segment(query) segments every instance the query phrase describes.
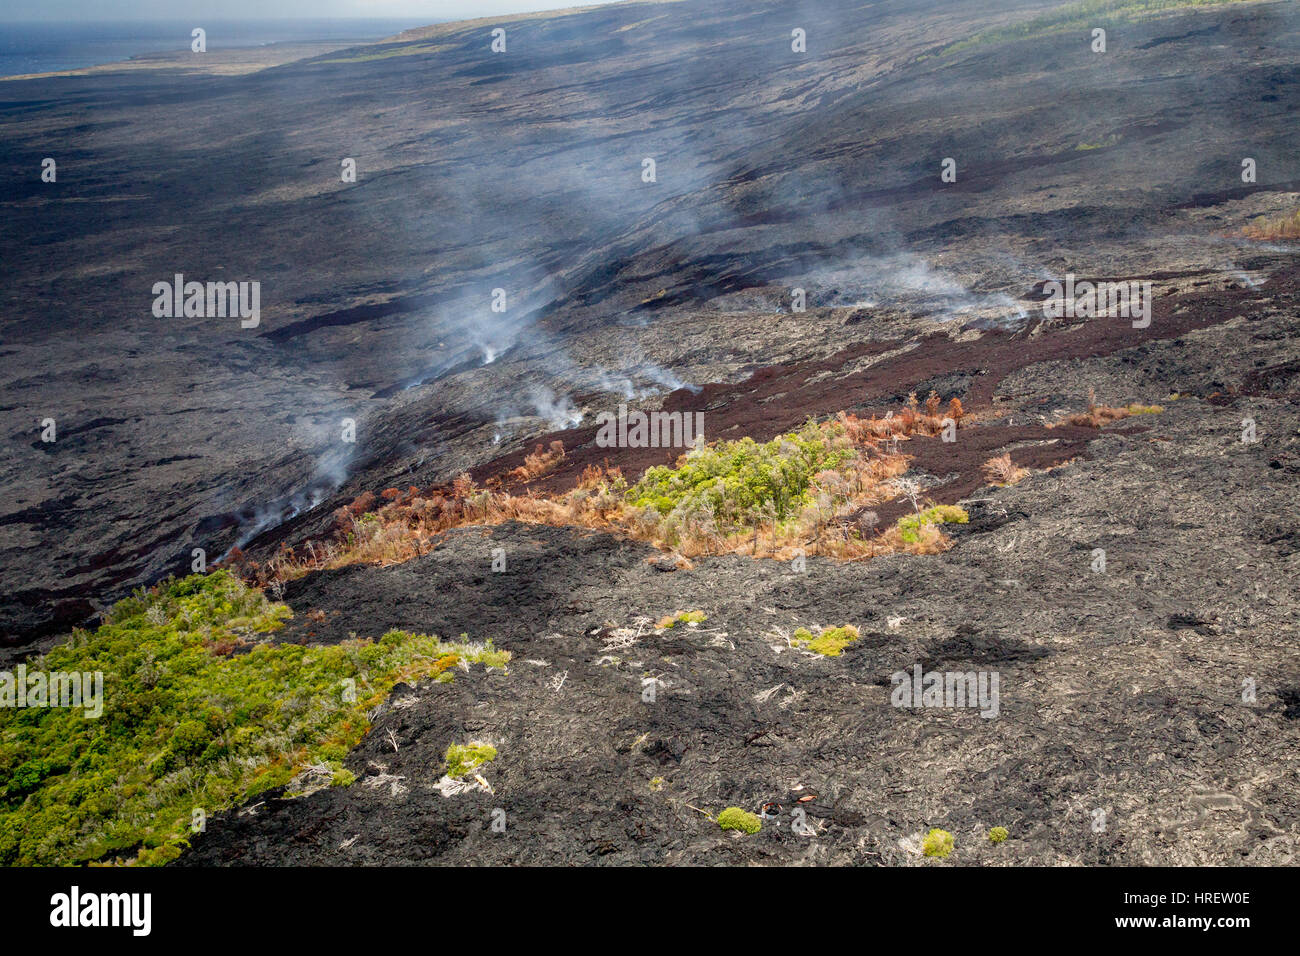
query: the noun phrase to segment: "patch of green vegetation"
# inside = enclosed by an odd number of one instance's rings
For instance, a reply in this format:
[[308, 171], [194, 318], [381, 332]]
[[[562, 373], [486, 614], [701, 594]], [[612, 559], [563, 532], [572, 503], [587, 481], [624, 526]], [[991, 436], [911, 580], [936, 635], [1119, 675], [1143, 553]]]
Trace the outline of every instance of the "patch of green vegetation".
[[651, 792], [660, 792], [663, 788], [665, 784], [665, 778], [657, 776], [649, 780], [649, 788]]
[[340, 768], [335, 770], [331, 777], [331, 785], [336, 786], [349, 786], [356, 781], [355, 773], [345, 768]]
[[1290, 214], [1284, 213], [1271, 217], [1262, 215], [1255, 218], [1247, 225], [1243, 227], [1242, 232], [1246, 237], [1259, 240], [1292, 240], [1300, 238], [1300, 209]]
[[841, 656], [843, 649], [859, 638], [859, 630], [850, 624], [840, 627], [828, 628], [815, 635], [805, 628], [798, 628], [792, 637], [793, 644], [825, 656]]
[[472, 742], [466, 745], [453, 744], [449, 746], [445, 756], [447, 767], [446, 776], [459, 780], [485, 763], [493, 761], [497, 756], [497, 749], [489, 743]]
[[397, 57], [437, 52], [441, 47], [436, 44], [413, 43], [394, 46], [376, 52], [362, 53], [353, 56], [337, 57], [315, 61], [322, 64], [367, 62]]
[[650, 468], [626, 495], [634, 506], [654, 510], [661, 516], [675, 516], [683, 520], [707, 521], [723, 535], [752, 527], [759, 522], [781, 522], [791, 517], [810, 501], [810, 485], [817, 472], [838, 470], [856, 456], [852, 448], [835, 440], [842, 430], [833, 425], [819, 425], [810, 421], [798, 430], [761, 444], [748, 437], [733, 441], [724, 441], [690, 452], [678, 467], [658, 466]]
[[1005, 841], [1009, 835], [1007, 828], [999, 826], [991, 828], [988, 834], [988, 838], [991, 843], [996, 844]]
[[1057, 33], [1069, 30], [1090, 30], [1095, 27], [1108, 27], [1117, 22], [1134, 20], [1181, 8], [1217, 5], [1225, 3], [1252, 2], [1254, 0], [1080, 0], [1066, 4], [1019, 23], [982, 31], [969, 38], [950, 45], [942, 51], [942, 55], [948, 55], [982, 45]]
[[954, 523], [965, 524], [970, 520], [966, 510], [956, 506], [940, 505], [900, 519], [897, 526], [903, 540], [908, 543], [916, 543], [920, 541], [922, 527], [935, 524]]
[[761, 828], [761, 820], [757, 815], [746, 811], [738, 807], [728, 807], [718, 814], [716, 822], [724, 830], [738, 830], [748, 834], [758, 833]]
[[392, 631], [378, 641], [350, 641], [327, 647], [272, 643], [265, 639], [292, 614], [224, 570], [168, 582], [118, 603], [94, 633], [76, 631], [68, 641], [28, 664], [29, 671], [103, 672], [103, 714], [89, 720], [82, 708], [0, 708], [0, 865], [66, 865], [106, 859], [159, 865], [177, 857], [185, 846], [194, 809], [213, 814], [290, 781], [307, 767], [327, 768], [337, 786], [353, 781], [341, 762], [369, 729], [368, 714], [398, 682], [414, 682], [431, 674], [432, 665], [449, 652], [494, 662], [509, 656], [486, 647], [442, 644], [437, 638]]
[[1130, 416], [1136, 415], [1157, 414], [1161, 413], [1165, 410], [1162, 406], [1154, 405], [1144, 405], [1133, 403], [1126, 406], [1126, 410]]
[[924, 839], [922, 847], [924, 856], [945, 858], [954, 850], [954, 839], [950, 833], [941, 829], [932, 829]]
[[708, 619], [703, 611], [697, 610], [689, 611], [678, 612], [675, 616], [665, 617], [658, 622], [658, 626], [669, 630], [679, 624], [686, 623], [702, 623]]

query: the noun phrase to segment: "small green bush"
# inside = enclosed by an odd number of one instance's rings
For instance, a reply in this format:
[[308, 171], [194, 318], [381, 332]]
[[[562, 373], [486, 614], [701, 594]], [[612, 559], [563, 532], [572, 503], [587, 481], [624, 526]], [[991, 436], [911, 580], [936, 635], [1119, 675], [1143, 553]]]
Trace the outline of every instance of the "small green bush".
[[946, 857], [954, 850], [954, 839], [950, 833], [941, 829], [932, 829], [923, 840], [923, 855], [927, 857]]
[[460, 779], [472, 772], [482, 765], [497, 758], [497, 749], [489, 743], [472, 742], [466, 745], [451, 744], [445, 755], [447, 766], [447, 775], [453, 779]]
[[1008, 838], [1009, 834], [1007, 829], [1000, 826], [996, 826], [991, 829], [988, 834], [988, 838], [990, 842], [996, 844], [1004, 841]]
[[708, 619], [704, 611], [696, 610], [679, 612], [674, 616], [664, 618], [660, 620], [659, 626], [666, 629], [670, 629], [681, 623], [702, 623]]
[[675, 515], [683, 521], [706, 522], [722, 536], [753, 527], [758, 521], [781, 522], [794, 517], [811, 499], [809, 490], [816, 473], [839, 469], [857, 456], [837, 424], [819, 425], [810, 421], [799, 430], [760, 444], [749, 438], [721, 442], [689, 453], [679, 467], [652, 466], [627, 493], [628, 501], [636, 507], [655, 510], [661, 518]]
[[718, 814], [717, 821], [722, 830], [738, 830], [748, 834], [758, 833], [761, 828], [761, 820], [757, 815], [746, 811], [738, 807], [729, 807]]
[[797, 629], [792, 638], [793, 643], [802, 648], [827, 656], [841, 656], [843, 649], [859, 638], [859, 630], [852, 625], [845, 625], [841, 627], [828, 628], [815, 635], [805, 628]]

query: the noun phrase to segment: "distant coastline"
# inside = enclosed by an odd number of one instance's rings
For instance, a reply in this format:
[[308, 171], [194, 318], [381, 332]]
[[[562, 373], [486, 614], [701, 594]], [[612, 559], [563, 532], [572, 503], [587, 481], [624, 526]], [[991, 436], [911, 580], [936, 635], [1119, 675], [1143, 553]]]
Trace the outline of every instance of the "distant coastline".
[[207, 33], [207, 47], [210, 52], [253, 49], [279, 44], [340, 44], [372, 42], [432, 22], [426, 19], [354, 18], [350, 19], [227, 21], [168, 21], [0, 22], [0, 77], [50, 73], [129, 63], [134, 60], [162, 55], [189, 53], [192, 29], [202, 27]]

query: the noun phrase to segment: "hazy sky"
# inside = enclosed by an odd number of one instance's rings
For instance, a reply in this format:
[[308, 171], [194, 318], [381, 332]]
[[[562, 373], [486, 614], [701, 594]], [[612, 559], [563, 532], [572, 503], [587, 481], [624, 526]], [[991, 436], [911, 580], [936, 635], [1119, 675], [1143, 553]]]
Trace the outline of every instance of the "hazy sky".
[[7, 21], [116, 20], [136, 19], [159, 20], [184, 20], [200, 18], [216, 21], [222, 20], [363, 17], [381, 18], [388, 17], [434, 21], [580, 6], [609, 0], [43, 0], [39, 3], [5, 3], [0, 18]]

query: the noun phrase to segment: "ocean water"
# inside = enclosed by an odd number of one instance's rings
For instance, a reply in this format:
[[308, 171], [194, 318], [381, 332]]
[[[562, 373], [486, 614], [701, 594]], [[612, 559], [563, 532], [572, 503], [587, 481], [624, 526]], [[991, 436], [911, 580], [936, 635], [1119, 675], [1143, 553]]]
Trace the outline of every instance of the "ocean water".
[[237, 47], [254, 47], [279, 42], [366, 41], [384, 38], [406, 29], [437, 22], [436, 18], [410, 19], [359, 19], [216, 21], [197, 18], [191, 21], [49, 22], [0, 22], [0, 77], [71, 69], [126, 60], [141, 53], [189, 52], [193, 27], [206, 29], [208, 51]]

